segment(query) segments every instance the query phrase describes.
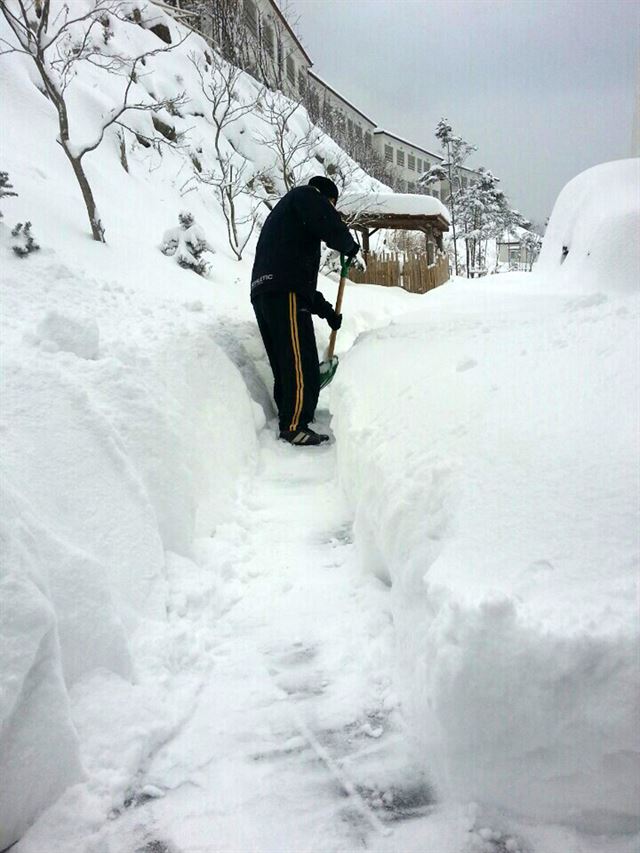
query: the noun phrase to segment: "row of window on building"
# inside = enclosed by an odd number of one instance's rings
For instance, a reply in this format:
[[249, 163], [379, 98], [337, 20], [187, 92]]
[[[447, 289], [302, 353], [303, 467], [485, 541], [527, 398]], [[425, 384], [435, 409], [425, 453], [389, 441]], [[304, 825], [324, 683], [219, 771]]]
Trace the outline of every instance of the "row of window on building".
[[[273, 62], [273, 72], [282, 81], [286, 80], [293, 89], [297, 86], [300, 96], [304, 95], [307, 87], [307, 68], [297, 68], [292, 54], [287, 55], [282, 40], [276, 36], [276, 31], [272, 25], [260, 15], [256, 0], [244, 0], [244, 19], [248, 30], [263, 47], [267, 54]], [[364, 142], [365, 147], [372, 148], [373, 141], [371, 132], [363, 130], [362, 126], [338, 109], [337, 111], [345, 125], [345, 129], [349, 139]], [[432, 163], [428, 160], [409, 153], [406, 157], [406, 168], [419, 174], [430, 170]], [[416, 182], [399, 180], [397, 189], [411, 193], [416, 192]], [[405, 168], [405, 150], [395, 149], [395, 165]], [[394, 165], [394, 149], [392, 145], [385, 145], [385, 161]], [[439, 192], [429, 188], [426, 193], [439, 198]], [[466, 184], [465, 178], [462, 185]]]
[[248, 30], [259, 43], [263, 45], [268, 56], [273, 60], [275, 72], [277, 68], [278, 75], [281, 79], [286, 78], [292, 87], [296, 87], [296, 80], [300, 94], [303, 95], [306, 89], [306, 74], [303, 68], [297, 69], [292, 55], [286, 55], [285, 46], [280, 38], [276, 38], [274, 27], [260, 16], [256, 3], [252, 0], [244, 0], [244, 19]]
[[[409, 170], [421, 173], [429, 171], [431, 167], [431, 161], [417, 157], [413, 154], [408, 154], [406, 160], [406, 165]], [[392, 164], [394, 163], [394, 150], [392, 145], [385, 145], [385, 161]], [[398, 149], [396, 151], [396, 165], [405, 167], [405, 151]]]
[[372, 144], [372, 134], [368, 131], [363, 134], [363, 130], [361, 125], [355, 123], [351, 118], [347, 118], [347, 132], [349, 137], [360, 142], [364, 141], [365, 147], [371, 148]]

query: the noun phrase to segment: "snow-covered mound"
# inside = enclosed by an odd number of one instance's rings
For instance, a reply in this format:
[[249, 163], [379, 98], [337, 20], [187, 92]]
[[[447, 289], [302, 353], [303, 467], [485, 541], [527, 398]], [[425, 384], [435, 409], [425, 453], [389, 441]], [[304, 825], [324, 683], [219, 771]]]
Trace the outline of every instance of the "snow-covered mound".
[[[639, 211], [629, 206], [611, 219], [628, 225], [618, 244], [623, 259], [619, 268], [614, 254], [588, 271], [592, 293], [569, 297], [564, 292], [584, 288], [589, 263], [586, 242], [594, 209], [584, 203], [584, 223], [578, 208], [562, 237], [552, 228], [545, 259], [533, 274], [517, 273], [470, 282], [454, 281], [422, 297], [423, 311], [406, 316], [386, 329], [363, 335], [343, 361], [333, 387], [332, 400], [341, 480], [354, 505], [356, 540], [364, 566], [392, 585], [399, 665], [404, 668], [404, 695], [442, 791], [535, 816], [573, 822], [596, 831], [613, 828], [624, 832], [640, 824], [639, 674], [637, 655], [639, 628], [635, 590], [640, 530], [637, 468], [639, 392], [637, 346], [639, 299], [629, 291], [630, 224]], [[616, 171], [630, 180], [637, 167], [624, 163], [586, 173], [594, 198], [607, 199]], [[550, 264], [549, 255], [569, 231], [576, 236], [564, 266]]]
[[580, 174], [567, 184], [558, 197], [547, 227], [536, 269], [548, 279], [553, 278], [558, 288], [589, 293], [598, 290], [636, 292], [640, 285], [640, 252], [638, 248], [638, 235], [640, 231], [640, 157], [601, 164]]
[[80, 277], [46, 257], [24, 261], [4, 256], [2, 427], [0, 434], [2, 466], [2, 622], [0, 650], [3, 691], [0, 772], [4, 781], [0, 812], [0, 843], [5, 846], [21, 834], [41, 809], [84, 774], [67, 692], [96, 672], [107, 671], [134, 715], [150, 699], [144, 688], [131, 685], [145, 676], [138, 663], [148, 637], [157, 637], [154, 652], [169, 683], [184, 652], [171, 624], [166, 554], [178, 554], [193, 562], [195, 534], [209, 532], [224, 518], [225, 503], [233, 499], [237, 477], [249, 465], [256, 445], [253, 407], [241, 375], [188, 308], [140, 304], [131, 291], [87, 276]]

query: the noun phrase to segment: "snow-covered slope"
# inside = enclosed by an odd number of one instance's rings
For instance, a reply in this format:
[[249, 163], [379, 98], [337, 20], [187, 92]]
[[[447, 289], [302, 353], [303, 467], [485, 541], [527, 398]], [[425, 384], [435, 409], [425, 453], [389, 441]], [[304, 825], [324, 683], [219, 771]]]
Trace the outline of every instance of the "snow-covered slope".
[[[437, 776], [442, 790], [523, 813], [624, 831], [640, 822], [640, 744], [638, 740], [638, 616], [635, 586], [639, 548], [637, 459], [639, 426], [637, 233], [640, 221], [638, 160], [603, 165], [576, 178], [561, 195], [552, 216], [541, 260], [535, 272], [453, 282], [425, 296], [421, 312], [407, 315], [386, 329], [363, 335], [343, 363], [332, 394], [341, 481], [354, 505], [356, 538], [363, 564], [392, 585], [399, 660], [405, 671], [405, 696], [423, 741], [425, 761], [438, 757]], [[570, 244], [569, 256], [561, 267], [559, 259], [562, 242]]]

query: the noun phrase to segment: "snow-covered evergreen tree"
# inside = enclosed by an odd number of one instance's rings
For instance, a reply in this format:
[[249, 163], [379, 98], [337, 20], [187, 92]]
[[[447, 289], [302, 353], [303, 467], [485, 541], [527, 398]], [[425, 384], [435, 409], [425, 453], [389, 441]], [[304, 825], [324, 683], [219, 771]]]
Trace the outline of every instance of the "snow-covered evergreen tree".
[[462, 188], [462, 183], [460, 170], [469, 155], [476, 150], [476, 146], [469, 144], [461, 137], [454, 134], [451, 126], [446, 118], [442, 118], [437, 124], [435, 135], [440, 143], [445, 155], [444, 162], [425, 173], [418, 180], [418, 184], [423, 186], [428, 185], [436, 180], [445, 182], [447, 188], [443, 200], [451, 212], [451, 220], [453, 244], [455, 274], [459, 275], [459, 265], [457, 249], [457, 213], [456, 209], [457, 195]]
[[31, 222], [27, 221], [26, 223], [17, 223], [11, 232], [13, 238], [12, 249], [17, 256], [23, 258], [40, 249], [40, 246], [36, 243], [31, 231]]
[[542, 237], [534, 231], [526, 229], [522, 235], [520, 241], [521, 249], [524, 250], [525, 256], [525, 261], [528, 265], [528, 270], [531, 271], [534, 262], [536, 261], [542, 246]]
[[[0, 171], [0, 198], [9, 197], [17, 197], [17, 193], [13, 191], [13, 186], [10, 182], [8, 173], [4, 171]], [[0, 210], [0, 219], [4, 216]]]

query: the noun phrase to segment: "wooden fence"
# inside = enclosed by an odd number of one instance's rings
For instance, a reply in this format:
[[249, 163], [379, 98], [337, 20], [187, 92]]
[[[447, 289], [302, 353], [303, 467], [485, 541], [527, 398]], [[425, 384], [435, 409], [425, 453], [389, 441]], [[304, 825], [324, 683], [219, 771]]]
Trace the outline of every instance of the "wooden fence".
[[429, 266], [427, 256], [423, 254], [388, 252], [376, 253], [370, 252], [367, 261], [367, 268], [364, 272], [354, 269], [350, 270], [349, 276], [352, 281], [360, 283], [371, 283], [386, 286], [399, 286], [410, 292], [419, 293], [424, 293], [446, 282], [449, 278], [449, 270], [448, 259], [446, 255], [439, 255], [434, 263]]

